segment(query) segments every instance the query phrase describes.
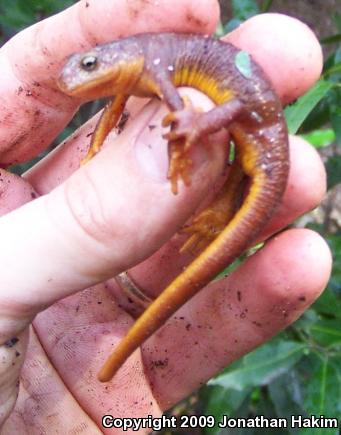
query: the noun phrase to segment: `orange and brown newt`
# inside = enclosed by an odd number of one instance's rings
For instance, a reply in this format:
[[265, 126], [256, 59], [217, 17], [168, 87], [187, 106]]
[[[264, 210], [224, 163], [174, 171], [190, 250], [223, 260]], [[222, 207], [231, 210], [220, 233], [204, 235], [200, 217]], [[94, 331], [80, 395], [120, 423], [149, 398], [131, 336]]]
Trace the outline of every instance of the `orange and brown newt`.
[[[59, 81], [60, 88], [68, 95], [90, 100], [102, 97], [114, 97], [105, 109], [93, 135], [91, 146], [86, 160], [92, 157], [100, 148], [106, 136], [119, 120], [129, 96], [158, 97], [166, 103], [170, 111], [163, 120], [163, 126], [170, 126], [170, 131], [165, 136], [169, 143], [169, 178], [176, 194], [179, 179], [189, 185], [191, 163], [188, 152], [201, 138], [223, 128], [227, 128], [235, 144], [235, 156], [228, 179], [221, 191], [210, 206], [197, 216], [186, 231], [192, 233], [185, 247], [197, 247], [201, 252], [187, 268], [172, 282], [143, 313], [109, 357], [98, 376], [101, 381], [109, 381], [130, 354], [148, 338], [177, 310], [250, 246], [274, 212], [282, 197], [286, 185], [289, 167], [287, 131], [280, 102], [264, 73], [248, 54], [227, 43], [202, 35], [164, 33], [160, 34], [141, 34], [95, 47], [90, 52], [72, 55], [63, 68]], [[200, 90], [212, 99], [217, 106], [208, 112], [197, 113], [188, 101], [183, 101], [177, 90], [177, 86], [189, 86]], [[250, 185], [243, 200], [243, 187], [247, 178]]]

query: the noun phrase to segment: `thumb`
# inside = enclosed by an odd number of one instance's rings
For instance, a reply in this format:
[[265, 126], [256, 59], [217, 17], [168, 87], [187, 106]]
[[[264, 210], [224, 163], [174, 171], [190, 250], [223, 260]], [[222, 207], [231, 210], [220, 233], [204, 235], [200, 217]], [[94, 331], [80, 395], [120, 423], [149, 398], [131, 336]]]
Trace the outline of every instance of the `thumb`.
[[8, 340], [0, 346], [0, 362], [1, 360], [0, 369], [0, 428], [11, 412], [15, 404], [18, 395], [19, 387], [19, 380], [20, 370], [24, 360], [28, 342], [28, 327], [24, 331]]
[[[160, 129], [147, 129], [149, 124], [157, 125], [166, 112], [165, 108], [155, 101], [143, 108], [121, 135], [108, 138], [113, 146], [108, 146], [90, 162], [49, 193], [3, 216], [0, 225], [2, 275], [0, 281], [4, 288], [11, 288], [11, 294], [0, 293], [0, 314], [5, 320], [4, 330], [9, 332], [4, 338], [8, 339], [23, 328], [13, 330], [12, 319], [30, 318], [41, 310], [57, 300], [109, 278], [135, 265], [150, 255], [171, 237], [195, 209], [202, 198], [203, 191], [207, 190], [220, 173], [223, 165], [222, 152], [218, 146], [212, 147], [213, 151], [205, 149], [195, 150], [194, 169], [191, 188], [181, 188], [178, 195], [172, 195], [167, 177], [167, 143], [162, 139]], [[194, 90], [187, 94], [206, 111], [212, 104], [206, 97]]]
[[[172, 194], [166, 175], [168, 162], [166, 142], [162, 139], [160, 127], [149, 129], [148, 125], [159, 125], [167, 110], [156, 101], [144, 106], [120, 136], [110, 135], [108, 142], [114, 146], [107, 146], [87, 165], [77, 171], [50, 192], [31, 202], [26, 202], [33, 190], [27, 183], [17, 180], [18, 192], [13, 192], [10, 209], [19, 205], [20, 201], [27, 203], [1, 217], [0, 224], [0, 237], [2, 244], [0, 259], [2, 270], [0, 281], [3, 290], [0, 294], [0, 329], [1, 333], [0, 358], [0, 424], [5, 421], [16, 401], [18, 390], [18, 380], [28, 341], [28, 326], [36, 314], [57, 300], [109, 278], [133, 266], [157, 250], [179, 227], [189, 216], [202, 198], [202, 191], [208, 188], [222, 170], [222, 149], [215, 143], [207, 159], [207, 150], [195, 150], [194, 161], [195, 170], [190, 188], [181, 188], [177, 197]], [[192, 90], [187, 93], [205, 110], [212, 105], [206, 97]], [[35, 171], [31, 181], [39, 180], [39, 191], [43, 190], [44, 164]], [[53, 171], [54, 161], [51, 156], [48, 167]], [[63, 179], [63, 171], [58, 160], [59, 174]], [[8, 211], [4, 202], [2, 208], [4, 212]], [[73, 146], [71, 141], [66, 146]]]

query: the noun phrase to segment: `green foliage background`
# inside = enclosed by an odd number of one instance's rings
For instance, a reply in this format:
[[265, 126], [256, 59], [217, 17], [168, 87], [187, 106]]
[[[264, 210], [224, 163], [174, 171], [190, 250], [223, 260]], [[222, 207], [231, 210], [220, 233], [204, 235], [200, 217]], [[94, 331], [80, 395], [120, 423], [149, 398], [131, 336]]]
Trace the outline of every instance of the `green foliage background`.
[[[333, 254], [334, 265], [331, 278], [326, 290], [318, 300], [296, 323], [267, 343], [225, 369], [222, 373], [201, 389], [198, 407], [202, 413], [215, 415], [218, 421], [224, 414], [235, 417], [263, 415], [269, 417], [286, 417], [290, 421], [291, 415], [341, 417], [341, 228], [331, 233], [328, 226], [328, 214], [323, 222], [318, 224], [312, 218], [312, 223], [305, 225], [318, 231], [328, 242]], [[334, 18], [337, 32], [320, 41], [324, 47], [333, 44], [329, 49], [322, 77], [310, 91], [285, 110], [290, 133], [300, 134], [318, 149], [324, 149], [329, 191], [341, 182], [341, 16], [336, 12]], [[253, 0], [231, 0], [234, 17], [219, 29], [220, 34], [230, 31], [241, 22], [253, 15], [266, 11], [275, 1], [265, 1], [262, 8]], [[204, 430], [205, 434], [253, 433], [300, 434], [311, 433], [312, 429], [224, 429], [214, 428]], [[340, 429], [314, 429], [313, 434], [338, 434]]]
[[72, 5], [76, 1], [70, 0], [60, 0], [56, 1], [46, 0], [0, 0], [0, 43], [3, 43], [16, 33], [21, 30], [48, 16], [56, 13]]
[[[332, 249], [334, 260], [333, 272], [327, 289], [319, 299], [296, 323], [269, 342], [230, 366], [193, 396], [170, 412], [177, 414], [185, 413], [212, 414], [219, 420], [221, 416], [240, 417], [262, 415], [269, 417], [290, 417], [291, 415], [341, 417], [341, 229], [330, 232], [327, 223], [328, 215], [323, 222], [318, 224], [313, 221], [306, 226], [314, 228], [324, 236]], [[301, 134], [317, 148], [331, 150], [325, 158], [328, 175], [328, 188], [331, 189], [341, 181], [341, 15], [335, 13], [334, 20], [338, 31], [321, 41], [324, 46], [330, 46], [322, 78], [308, 93], [286, 109], [286, 114], [290, 132]], [[60, 0], [53, 2], [46, 0], [0, 0], [0, 44], [4, 42], [17, 32], [39, 20], [71, 5], [73, 0]], [[261, 9], [254, 0], [232, 0], [233, 17], [226, 25], [221, 24], [216, 32], [218, 36], [227, 32], [249, 17], [267, 10], [275, 1], [264, 1]], [[66, 136], [99, 106], [94, 105], [82, 111], [62, 135]], [[213, 428], [201, 430], [203, 434], [215, 434], [244, 433], [243, 429], [224, 429]], [[274, 429], [275, 433], [284, 434], [296, 433], [300, 434], [311, 433], [310, 429]], [[333, 435], [339, 433], [336, 429], [315, 429], [313, 434]], [[271, 433], [271, 429], [247, 429], [247, 433]], [[18, 169], [24, 170], [27, 165]]]

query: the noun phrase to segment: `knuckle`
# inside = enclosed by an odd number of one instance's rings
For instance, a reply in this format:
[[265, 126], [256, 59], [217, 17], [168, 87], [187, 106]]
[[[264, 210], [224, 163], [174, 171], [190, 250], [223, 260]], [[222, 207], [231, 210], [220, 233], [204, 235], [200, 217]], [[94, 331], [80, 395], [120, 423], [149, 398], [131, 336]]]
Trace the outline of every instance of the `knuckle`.
[[106, 206], [106, 200], [103, 190], [97, 181], [92, 177], [91, 172], [84, 168], [80, 183], [78, 178], [66, 184], [65, 191], [66, 204], [78, 228], [89, 237], [100, 244], [106, 244], [116, 236], [115, 226], [113, 223], [114, 218], [111, 212], [110, 205]]

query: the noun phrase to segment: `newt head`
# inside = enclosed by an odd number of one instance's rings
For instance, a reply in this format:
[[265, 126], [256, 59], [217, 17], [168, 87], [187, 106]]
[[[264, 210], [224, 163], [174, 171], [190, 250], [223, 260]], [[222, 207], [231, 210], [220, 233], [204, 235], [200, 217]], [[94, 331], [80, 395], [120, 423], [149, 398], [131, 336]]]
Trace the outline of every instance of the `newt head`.
[[131, 88], [138, 79], [143, 69], [144, 62], [142, 54], [137, 54], [136, 52], [123, 49], [119, 40], [111, 43], [98, 46], [87, 52], [83, 53], [77, 53], [70, 56], [63, 68], [58, 80], [58, 85], [64, 93], [87, 100], [91, 100], [100, 98], [113, 96], [119, 93], [122, 94], [129, 93]]

